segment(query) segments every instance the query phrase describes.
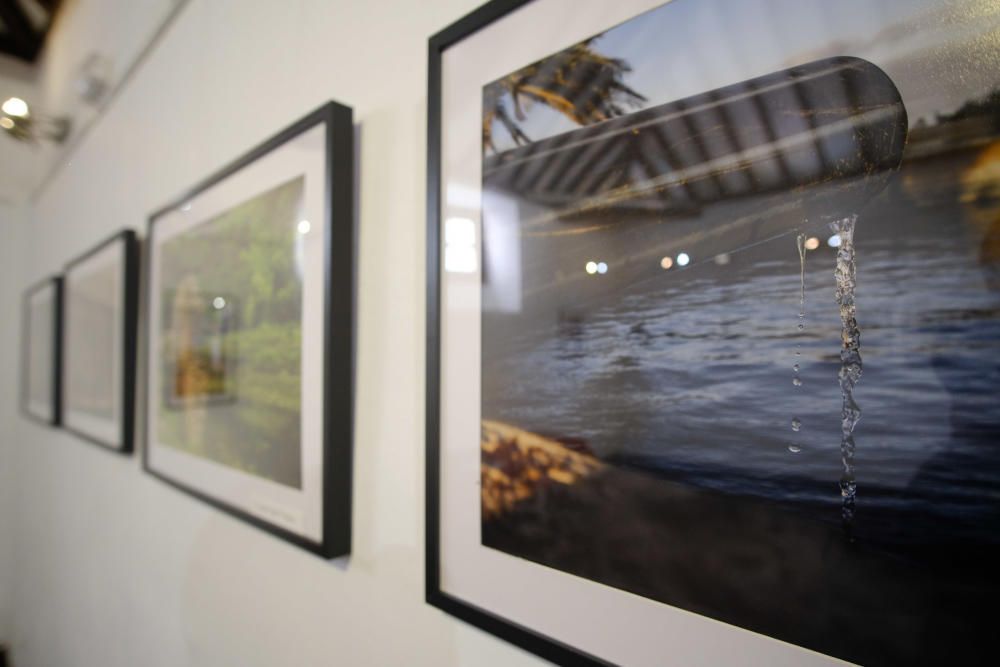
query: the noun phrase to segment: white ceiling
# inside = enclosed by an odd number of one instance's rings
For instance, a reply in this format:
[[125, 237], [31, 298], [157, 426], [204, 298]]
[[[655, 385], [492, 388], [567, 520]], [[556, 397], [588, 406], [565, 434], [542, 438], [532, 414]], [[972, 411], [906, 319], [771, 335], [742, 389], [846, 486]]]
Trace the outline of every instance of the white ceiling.
[[[100, 122], [100, 110], [112, 102], [118, 85], [126, 84], [130, 70], [141, 63], [143, 55], [188, 0], [63, 0], [41, 54], [35, 64], [28, 65], [12, 58], [0, 56], [0, 101], [15, 95], [29, 102], [33, 114], [70, 117], [72, 125], [70, 134], [64, 145], [20, 143], [5, 133], [0, 138], [0, 201], [17, 202], [28, 201], [44, 187], [48, 179], [64, 162], [71, 160], [74, 147], [84, 140], [91, 123]], [[86, 59], [96, 53], [109, 63], [109, 91], [96, 107], [83, 101], [76, 92], [80, 69]]]

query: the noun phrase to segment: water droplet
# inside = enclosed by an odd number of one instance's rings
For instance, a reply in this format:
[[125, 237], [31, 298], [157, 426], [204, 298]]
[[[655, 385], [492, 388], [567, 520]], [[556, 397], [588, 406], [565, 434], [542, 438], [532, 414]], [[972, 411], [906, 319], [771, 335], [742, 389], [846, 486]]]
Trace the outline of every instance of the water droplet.
[[800, 369], [800, 365], [797, 363], [793, 365], [793, 371], [798, 372]]
[[796, 377], [794, 378], [793, 379], [793, 385], [796, 386], [801, 386], [802, 382], [800, 378]]
[[801, 331], [804, 329], [804, 324], [800, 322], [797, 326], [797, 328], [800, 332]]
[[788, 451], [792, 453], [797, 453], [801, 452], [801, 447], [800, 447], [796, 445], [789, 445], [788, 447]]
[[793, 431], [797, 432], [800, 430], [801, 426], [801, 422], [797, 417], [792, 419], [791, 423], [792, 429]]
[[796, 350], [795, 354], [796, 356], [800, 356], [801, 354], [800, 350]]

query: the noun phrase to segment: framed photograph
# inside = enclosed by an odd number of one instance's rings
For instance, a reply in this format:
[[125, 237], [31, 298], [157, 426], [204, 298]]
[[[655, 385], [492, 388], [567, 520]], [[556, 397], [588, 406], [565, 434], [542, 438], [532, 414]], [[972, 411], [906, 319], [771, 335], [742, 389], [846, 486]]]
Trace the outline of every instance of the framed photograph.
[[437, 607], [558, 663], [676, 664], [983, 664], [994, 660], [992, 610], [1000, 586], [1000, 255], [1000, 73], [995, 33], [1000, 11], [977, 2], [770, 0], [623, 0], [611, 3], [495, 0], [431, 38], [429, 56], [427, 487], [427, 600]]
[[24, 415], [38, 422], [52, 426], [59, 426], [61, 422], [61, 396], [60, 385], [63, 277], [58, 276], [46, 279], [28, 289], [23, 297], [22, 320], [21, 410]]
[[286, 540], [328, 558], [350, 552], [354, 305], [353, 130], [351, 109], [331, 101], [243, 156], [151, 216], [148, 237], [148, 334], [145, 469], [155, 476]]
[[87, 440], [122, 453], [132, 452], [134, 432], [139, 256], [138, 241], [134, 230], [123, 230], [69, 263], [63, 273], [64, 313], [62, 401], [64, 428]]

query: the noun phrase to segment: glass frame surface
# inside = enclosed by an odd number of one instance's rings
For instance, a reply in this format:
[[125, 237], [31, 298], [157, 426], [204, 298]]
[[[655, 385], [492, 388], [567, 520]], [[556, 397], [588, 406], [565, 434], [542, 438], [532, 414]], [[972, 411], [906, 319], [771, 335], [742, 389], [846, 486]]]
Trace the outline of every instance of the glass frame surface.
[[[274, 535], [326, 559], [350, 553], [351, 533], [351, 484], [353, 392], [355, 222], [353, 215], [354, 148], [352, 110], [332, 100], [248, 152], [149, 216], [147, 239], [147, 302], [145, 320], [149, 339], [145, 356], [146, 377], [144, 470], [170, 485]], [[249, 479], [276, 487], [280, 485], [224, 465], [210, 463], [198, 476], [187, 479], [162, 469], [151, 450], [163, 451], [167, 446], [154, 444], [150, 415], [156, 407], [151, 374], [154, 362], [153, 305], [157, 281], [154, 255], [158, 246], [157, 223], [203, 197], [239, 181], [239, 177], [295, 141], [322, 128], [322, 155], [310, 157], [310, 165], [322, 164], [322, 176], [310, 186], [321, 201], [321, 216], [312, 221], [309, 233], [322, 235], [320, 254], [310, 265], [308, 279], [314, 283], [310, 304], [322, 303], [321, 308], [310, 308], [304, 301], [301, 308], [302, 330], [322, 344], [322, 364], [311, 369], [302, 364], [301, 373], [322, 395], [308, 398], [320, 425], [311, 441], [300, 435], [299, 455], [307, 448], [321, 459], [318, 472], [311, 472], [309, 479], [318, 483], [318, 491], [310, 494], [309, 507], [319, 508], [319, 516], [308, 520], [317, 525], [312, 534], [283, 522], [281, 514], [248, 510]], [[230, 471], [241, 475], [246, 492], [237, 502], [220, 496]], [[230, 207], [238, 207], [262, 195], [261, 191], [242, 192], [226, 197]], [[307, 159], [292, 154], [284, 161]], [[291, 165], [301, 173], [308, 168]], [[197, 225], [213, 222], [208, 218]]]
[[[22, 304], [22, 350], [20, 404], [22, 414], [35, 422], [48, 426], [59, 427], [61, 423], [61, 400], [62, 308], [63, 280], [62, 276], [55, 276], [43, 280], [28, 288], [25, 292]], [[33, 341], [30, 312], [33, 299], [49, 290], [52, 290], [53, 310], [53, 320], [51, 324], [51, 344], [50, 349], [52, 364], [50, 371], [51, 383], [51, 403], [49, 416], [41, 415], [32, 410], [30, 395], [31, 353]]]
[[[504, 595], [501, 591], [495, 598], [484, 596], [476, 597], [483, 589], [501, 589], [503, 580], [511, 588], [523, 587], [526, 591], [523, 595], [530, 600], [534, 596], [540, 597], [549, 591], [538, 593], [533, 589], [529, 580], [504, 580], [502, 576], [508, 572], [479, 567], [479, 570], [487, 581], [478, 582], [476, 587], [471, 586], [463, 588], [445, 583], [456, 579], [449, 580], [446, 547], [457, 541], [455, 537], [458, 533], [471, 534], [475, 523], [471, 521], [447, 521], [462, 513], [473, 514], [469, 506], [459, 510], [454, 510], [455, 498], [467, 501], [472, 495], [472, 475], [467, 474], [473, 467], [469, 462], [473, 459], [471, 451], [457, 451], [458, 443], [453, 439], [456, 433], [460, 433], [464, 436], [463, 443], [468, 442], [469, 423], [479, 424], [478, 415], [475, 397], [456, 401], [455, 390], [449, 391], [449, 383], [453, 389], [456, 384], [453, 379], [463, 371], [459, 370], [476, 364], [476, 356], [483, 339], [481, 333], [473, 326], [449, 329], [448, 324], [451, 313], [462, 310], [462, 317], [472, 321], [475, 317], [465, 312], [483, 311], [479, 300], [481, 296], [475, 296], [474, 292], [477, 288], [475, 281], [469, 280], [462, 284], [460, 290], [454, 287], [457, 283], [455, 277], [447, 275], [447, 271], [463, 271], [467, 269], [447, 269], [452, 258], [447, 256], [452, 242], [449, 240], [451, 229], [445, 234], [446, 219], [455, 216], [464, 218], [459, 222], [470, 223], [467, 228], [477, 230], [462, 234], [463, 238], [473, 239], [463, 250], [477, 252], [489, 241], [481, 219], [476, 217], [486, 208], [484, 192], [479, 191], [480, 185], [485, 192], [485, 187], [482, 182], [474, 183], [475, 189], [465, 189], [457, 187], [452, 191], [453, 182], [468, 184], [460, 178], [447, 179], [450, 156], [460, 153], [467, 162], [460, 163], [467, 166], [473, 161], [472, 145], [478, 138], [472, 139], [471, 124], [464, 121], [473, 116], [479, 121], [480, 106], [483, 100], [482, 89], [474, 90], [470, 83], [472, 76], [462, 80], [462, 88], [453, 85], [450, 90], [447, 85], [456, 70], [466, 73], [471, 69], [477, 68], [477, 83], [479, 73], [478, 68], [492, 74], [482, 74], [483, 84], [498, 82], [499, 78], [515, 72], [514, 68], [498, 70], [498, 66], [488, 61], [489, 45], [464, 50], [456, 49], [451, 53], [460, 52], [462, 57], [454, 56], [450, 63], [446, 60], [449, 50], [455, 47], [477, 42], [490, 42], [493, 48], [493, 53], [505, 46], [512, 52], [527, 49], [531, 55], [526, 56], [517, 66], [527, 70], [539, 63], [540, 59], [559, 53], [561, 49], [567, 49], [572, 45], [578, 45], [580, 41], [589, 39], [594, 35], [603, 35], [603, 32], [628, 21], [638, 15], [667, 4], [662, 1], [648, 4], [645, 8], [623, 19], [619, 17], [603, 25], [600, 29], [581, 34], [576, 40], [560, 41], [565, 31], [559, 32], [560, 37], [553, 40], [552, 46], [545, 52], [539, 53], [533, 40], [538, 41], [543, 39], [536, 34], [544, 31], [544, 20], [537, 20], [539, 16], [544, 16], [550, 26], [554, 26], [556, 20], [544, 12], [536, 13], [543, 6], [550, 8], [554, 5], [559, 5], [566, 15], [565, 23], [574, 23], [574, 27], [568, 30], [576, 30], [577, 14], [586, 14], [591, 13], [603, 16], [602, 12], [614, 15], [615, 11], [607, 11], [607, 7], [580, 7], [578, 12], [573, 8], [573, 16], [569, 16], [568, 3], [557, 3], [546, 0], [493, 0], [441, 31], [430, 39], [428, 56], [429, 66], [428, 91], [428, 132], [427, 195], [427, 246], [426, 250], [427, 272], [427, 308], [426, 367], [426, 453], [425, 470], [426, 490], [426, 573], [425, 588], [426, 600], [429, 604], [482, 629], [547, 659], [563, 664], [608, 664], [612, 662], [659, 664], [651, 652], [642, 653], [642, 660], [630, 659], [631, 653], [616, 653], [600, 650], [583, 650], [582, 646], [595, 646], [594, 642], [589, 641], [585, 630], [566, 629], [566, 624], [562, 624], [558, 631], [552, 631], [559, 623], [546, 625], [533, 622], [540, 614], [534, 615], [533, 620], [523, 620], [532, 616], [528, 614], [520, 615], [508, 611], [515, 608], [519, 613], [522, 608], [514, 606], [510, 601], [513, 595]], [[558, 587], [560, 591], [572, 591], [571, 602], [565, 602], [563, 608], [567, 615], [573, 617], [587, 615], [581, 611], [585, 605], [593, 605], [592, 611], [600, 610], [610, 618], [622, 620], [615, 625], [621, 637], [630, 637], [634, 640], [642, 634], [633, 628], [625, 627], [629, 625], [640, 626], [646, 624], [650, 618], [659, 613], [652, 604], [666, 606], [678, 613], [670, 615], [671, 625], [660, 623], [664, 636], [657, 641], [651, 639], [643, 640], [647, 644], [659, 644], [661, 650], [668, 650], [668, 636], [678, 636], [681, 644], [685, 644], [689, 647], [696, 642], [695, 636], [704, 631], [709, 638], [717, 637], [719, 646], [705, 647], [706, 655], [718, 655], [719, 651], [726, 652], [720, 646], [726, 644], [732, 644], [731, 654], [754, 655], [750, 650], [742, 651], [734, 647], [738, 645], [748, 648], [762, 646], [767, 650], [774, 648], [775, 664], [827, 664], [836, 658], [830, 656], [840, 655], [843, 659], [843, 653], [839, 653], [829, 647], [837, 640], [831, 638], [824, 648], [816, 648], [816, 644], [794, 643], [782, 643], [791, 641], [776, 633], [772, 634], [761, 630], [754, 631], [750, 626], [737, 624], [719, 616], [710, 614], [696, 615], [701, 612], [688, 612], [685, 607], [678, 605], [674, 606], [655, 600], [652, 596], [644, 597], [632, 594], [637, 602], [633, 609], [640, 607], [642, 602], [649, 601], [651, 605], [646, 605], [643, 611], [634, 615], [621, 616], [610, 611], [602, 604], [609, 599], [608, 593], [610, 586], [594, 578], [587, 578], [568, 575], [576, 580], [572, 583], [561, 576], [567, 572], [548, 565], [536, 559], [531, 563], [539, 569], [548, 567], [548, 573], [538, 577], [546, 576], [554, 579], [559, 578]], [[899, 169], [902, 143], [906, 136], [907, 109], [902, 104], [896, 104], [902, 100], [892, 100], [888, 102], [879, 102], [878, 106], [885, 107], [886, 115], [893, 115], [891, 122], [894, 130], [899, 130], [902, 125], [902, 131], [886, 131], [872, 132], [869, 136], [878, 136], [900, 151], [898, 155], [887, 150], [882, 152], [883, 147], [872, 144], [866, 145], [870, 152], [865, 159], [874, 155], [876, 161], [884, 160], [885, 164], [866, 165], [861, 171], [868, 175], [883, 171], [895, 173]], [[549, 151], [555, 153], [565, 144], [572, 145], [573, 141], [558, 132], [546, 136], [522, 146], [516, 135], [517, 130], [507, 126], [510, 137], [518, 146], [509, 151], [517, 154], [512, 162], [516, 166], [511, 170], [523, 167], [520, 161], [526, 163], [537, 154], [546, 157]], [[680, 268], [686, 267], [691, 257], [681, 251], [674, 260], [669, 256], [663, 256], [662, 263], [658, 254], [656, 258], [658, 266], [665, 271], [673, 267], [675, 275]], [[834, 222], [839, 224], [840, 220], [827, 220], [818, 215], [812, 221], [813, 227], [807, 228], [803, 225], [802, 230], [820, 234], [827, 230], [828, 224], [832, 229]], [[539, 175], [540, 168], [525, 167], [519, 175], [524, 183], [534, 178], [538, 180], [557, 179], [560, 176]], [[845, 65], [852, 69], [857, 63], [859, 71], [863, 70], [865, 65], [872, 65], [875, 72], [879, 71], [879, 66], [869, 62], [851, 63], [852, 53], [847, 53], [841, 62], [834, 57], [829, 64], [837, 66]], [[854, 482], [850, 479], [840, 479], [840, 489], [834, 484], [838, 504], [842, 494], [847, 500], [852, 498], [850, 490]], [[832, 248], [838, 247], [842, 239], [853, 237], [853, 218], [850, 229], [836, 229], [830, 239], [837, 238], [837, 247], [831, 240], [827, 243]], [[726, 84], [735, 88], [740, 85], [747, 85], [748, 89], [754, 85], [759, 84], [766, 87], [773, 82], [761, 75], [760, 79], [754, 78], [739, 83], [731, 82]], [[495, 268], [489, 262], [484, 253], [475, 256], [468, 265], [476, 266], [478, 260], [484, 274]], [[687, 94], [668, 99], [671, 104], [675, 103], [681, 109], [686, 102], [701, 101], [698, 94], [693, 95]], [[481, 390], [475, 388], [477, 384], [481, 384], [481, 378], [476, 377], [477, 371], [468, 374], [471, 379], [463, 386], [471, 393]], [[602, 263], [590, 262], [587, 269], [588, 274], [604, 274], [609, 268]], [[788, 62], [789, 71], [800, 68], [805, 69], [814, 64], [822, 65], [821, 60], [816, 61]], [[586, 170], [580, 164], [586, 162], [582, 159], [573, 160], [572, 157], [581, 158], [580, 153], [572, 154], [567, 150], [570, 157], [565, 158], [565, 162], [572, 162], [577, 172]], [[616, 118], [612, 114], [612, 120], [602, 121], [621, 129], [628, 124], [620, 121], [628, 119]], [[707, 96], [726, 94], [724, 88], [705, 87], [713, 89], [700, 94]], [[471, 559], [468, 565], [462, 565], [468, 570], [474, 569], [473, 565], [480, 565], [488, 560], [485, 555], [481, 562], [477, 559]], [[721, 254], [713, 256], [723, 258], [715, 262], [719, 267], [730, 263], [730, 256]], [[801, 234], [800, 245], [818, 241], [810, 235]], [[610, 150], [601, 153], [601, 158], [593, 157], [594, 163], [604, 159], [608, 162], [613, 161], [613, 157], [608, 157]], [[524, 30], [526, 23], [533, 23], [525, 17], [530, 16], [535, 18], [534, 24], [535, 32]], [[790, 419], [791, 429], [798, 434], [799, 429], [798, 418]], [[586, 137], [590, 128], [574, 130], [576, 137]], [[815, 248], [805, 244], [799, 251], [799, 257], [803, 258], [807, 251]], [[449, 465], [462, 473], [450, 473], [453, 478], [449, 481], [446, 470]], [[538, 102], [542, 95], [535, 95], [531, 101], [540, 106], [545, 106], [545, 102]], [[449, 117], [447, 112], [450, 104], [452, 108], [460, 108], [459, 112]], [[697, 256], [704, 261], [712, 262], [713, 254]], [[555, 605], [546, 606], [549, 618], [557, 614], [551, 613]], [[915, 125], [916, 113], [910, 119], [910, 128], [919, 127]], [[799, 380], [799, 368], [797, 364], [794, 366], [795, 380]], [[628, 589], [624, 587], [616, 587], [616, 593], [627, 593]], [[850, 460], [853, 456], [853, 450], [841, 450], [849, 452], [843, 457]], [[542, 264], [537, 255], [531, 258], [536, 261], [532, 268]], [[474, 277], [478, 277], [479, 268], [468, 271]], [[645, 634], [647, 638], [654, 636], [647, 625]], [[462, 204], [458, 206], [451, 205], [453, 197], [455, 201], [462, 200]], [[541, 125], [529, 126], [525, 123], [524, 127], [538, 130]], [[718, 188], [724, 192], [729, 186], [728, 182]], [[847, 369], [850, 373], [849, 362], [840, 357]], [[824, 245], [820, 250], [835, 254], [841, 254], [828, 250]], [[625, 642], [613, 638], [616, 647]], [[797, 451], [795, 447], [790, 447], [786, 450], [793, 454]], [[795, 239], [793, 234], [791, 249], [795, 250]], [[466, 181], [475, 181], [474, 176], [467, 176]], [[465, 489], [459, 494], [455, 491], [455, 487]], [[491, 563], [495, 563], [500, 559], [489, 557]], [[516, 604], [527, 606], [527, 602], [517, 601]], [[460, 65], [456, 63], [456, 59], [467, 61]], [[451, 567], [456, 570], [455, 561], [453, 556]], [[518, 122], [525, 122], [524, 117], [518, 116]], [[474, 62], [469, 66], [470, 54], [474, 54], [471, 58]], [[467, 591], [474, 591], [476, 595], [467, 595]], [[474, 418], [468, 416], [472, 411], [476, 413]], [[735, 266], [730, 266], [726, 271], [735, 270]], [[713, 627], [717, 630], [718, 634], [710, 632]], [[518, 572], [524, 573], [526, 569], [521, 567]], [[524, 98], [532, 98], [532, 94], [526, 94]], [[503, 604], [494, 604], [495, 600], [500, 600]], [[461, 122], [456, 123], [455, 119], [460, 116]], [[853, 240], [844, 244], [853, 246]], [[464, 261], [467, 257], [459, 257], [455, 258]], [[699, 118], [697, 122], [704, 122], [705, 118]], [[848, 501], [844, 501], [844, 507], [848, 508]], [[837, 300], [843, 299], [843, 295], [838, 295]], [[515, 41], [519, 38], [524, 38], [523, 42]], [[784, 379], [791, 380], [791, 370], [788, 377]], [[465, 541], [473, 542], [473, 538], [469, 538]], [[846, 462], [843, 466], [848, 467], [850, 462]], [[846, 164], [850, 161], [843, 161], [839, 164]], [[461, 148], [456, 148], [456, 144], [461, 144]], [[478, 470], [479, 459], [475, 463]], [[583, 269], [582, 261], [578, 268]], [[658, 104], [667, 100], [658, 100]], [[901, 115], [899, 106], [903, 106]], [[612, 267], [612, 276], [616, 269]], [[803, 295], [805, 290], [803, 277]], [[836, 425], [840, 428], [840, 419]], [[849, 508], [853, 513], [853, 504]], [[532, 559], [524, 557], [526, 562]], [[702, 644], [706, 643], [703, 635]], [[891, 82], [887, 88], [892, 89]], [[596, 131], [589, 136], [597, 135]], [[662, 104], [666, 108], [670, 104]], [[456, 209], [465, 209], [459, 211], [455, 213]], [[793, 368], [790, 361], [788, 367]], [[845, 508], [844, 517], [848, 513]], [[838, 271], [842, 270], [839, 263]], [[648, 110], [644, 109], [638, 115]], [[581, 145], [586, 142], [581, 139]], [[581, 184], [580, 189], [586, 189]], [[461, 464], [454, 462], [462, 460]], [[845, 518], [845, 524], [850, 522]], [[507, 111], [512, 111], [508, 106]], [[574, 434], [563, 434], [570, 436]]]
[[[132, 453], [134, 447], [135, 431], [135, 397], [139, 280], [139, 242], [135, 230], [127, 229], [117, 233], [68, 263], [63, 273], [63, 309], [64, 313], [62, 387], [63, 428], [87, 441], [124, 454]], [[69, 378], [71, 360], [70, 349], [74, 333], [71, 326], [73, 299], [73, 274], [78, 271], [86, 272], [100, 255], [115, 247], [119, 247], [119, 256], [113, 260], [118, 277], [119, 297], [117, 319], [119, 326], [119, 348], [112, 353], [118, 356], [117, 376], [110, 383], [111, 391], [117, 394], [117, 413], [109, 420], [84, 419], [75, 424]], [[117, 437], [108, 437], [112, 433], [117, 433]], [[79, 341], [85, 346], [87, 341]]]

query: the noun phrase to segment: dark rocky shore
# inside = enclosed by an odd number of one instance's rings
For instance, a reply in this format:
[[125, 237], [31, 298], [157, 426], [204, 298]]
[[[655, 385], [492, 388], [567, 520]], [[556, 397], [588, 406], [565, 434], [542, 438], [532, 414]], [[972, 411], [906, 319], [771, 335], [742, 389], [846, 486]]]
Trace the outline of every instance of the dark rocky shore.
[[[483, 490], [484, 505], [483, 542], [486, 546], [795, 644], [864, 665], [986, 664], [992, 652], [993, 601], [996, 591], [995, 578], [985, 576], [997, 553], [957, 551], [952, 562], [938, 550], [909, 544], [907, 553], [889, 553], [859, 541], [849, 542], [837, 526], [815, 522], [766, 502], [709, 491], [600, 462], [588, 453], [495, 422], [484, 429]], [[501, 477], [509, 484], [497, 486]]]

